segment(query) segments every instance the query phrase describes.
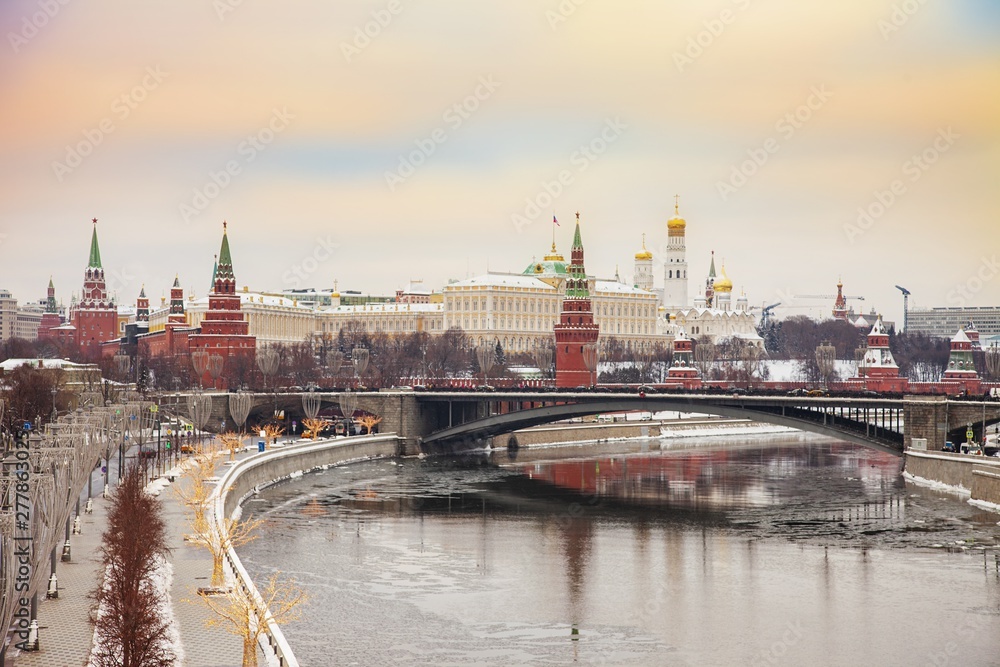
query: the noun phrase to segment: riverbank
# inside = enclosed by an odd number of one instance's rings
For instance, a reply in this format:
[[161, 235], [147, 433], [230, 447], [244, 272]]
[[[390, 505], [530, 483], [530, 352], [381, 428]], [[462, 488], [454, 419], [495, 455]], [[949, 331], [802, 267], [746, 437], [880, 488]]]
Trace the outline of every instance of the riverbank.
[[770, 435], [798, 432], [791, 428], [767, 423], [736, 419], [715, 418], [655, 419], [633, 421], [603, 422], [566, 422], [553, 425], [534, 427], [496, 436], [490, 439], [492, 448], [501, 448], [608, 442], [633, 439], [662, 438], [684, 438], [711, 437], [721, 435]]
[[908, 481], [924, 487], [953, 494], [965, 499], [971, 504], [986, 510], [1000, 513], [1000, 459], [945, 452], [930, 452], [909, 450], [905, 453], [904, 478]]

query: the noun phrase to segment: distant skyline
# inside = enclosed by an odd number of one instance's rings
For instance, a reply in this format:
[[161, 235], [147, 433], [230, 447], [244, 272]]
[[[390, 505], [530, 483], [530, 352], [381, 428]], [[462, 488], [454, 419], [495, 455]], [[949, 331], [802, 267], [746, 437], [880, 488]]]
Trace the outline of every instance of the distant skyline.
[[149, 6], [118, 0], [95, 3], [13, 0], [0, 4], [0, 146], [0, 284], [22, 302], [43, 298], [50, 274], [64, 303], [81, 288], [94, 216], [109, 284], [122, 303], [134, 303], [141, 285], [155, 305], [175, 278], [203, 297], [227, 219], [237, 281], [255, 290], [334, 286], [387, 295], [418, 277], [431, 289], [487, 270], [519, 272], [550, 248], [554, 214], [557, 247], [568, 255], [574, 213], [580, 210], [588, 273], [631, 281], [634, 255], [645, 241], [656, 257], [656, 285], [676, 193], [687, 228], [691, 299], [699, 292], [712, 252], [753, 306], [783, 302], [779, 315], [829, 315], [831, 303], [794, 296], [834, 293], [840, 277], [855, 309], [902, 320], [901, 285], [911, 290], [910, 307], [1000, 305], [1000, 6], [988, 0], [852, 0], [829, 4], [747, 0], [680, 2], [581, 0], [388, 0], [351, 2], [218, 0]]

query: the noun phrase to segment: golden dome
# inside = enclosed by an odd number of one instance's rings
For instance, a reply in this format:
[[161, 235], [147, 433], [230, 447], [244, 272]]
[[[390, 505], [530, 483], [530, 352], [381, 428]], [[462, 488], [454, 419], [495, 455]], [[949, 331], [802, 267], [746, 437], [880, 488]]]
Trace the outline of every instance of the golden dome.
[[715, 292], [731, 292], [733, 288], [733, 283], [728, 277], [725, 270], [725, 264], [723, 263], [721, 270], [721, 277], [715, 280], [713, 284], [713, 288]]
[[651, 252], [646, 249], [645, 244], [645, 234], [643, 234], [642, 248], [641, 252], [635, 254], [635, 260], [652, 260], [653, 256]]
[[678, 200], [679, 196], [675, 195], [675, 216], [669, 220], [667, 223], [668, 230], [674, 230], [678, 231], [686, 229], [686, 221], [679, 216], [679, 205]]
[[549, 262], [565, 262], [564, 257], [559, 253], [556, 248], [555, 242], [553, 240], [550, 253], [544, 256], [544, 261]]

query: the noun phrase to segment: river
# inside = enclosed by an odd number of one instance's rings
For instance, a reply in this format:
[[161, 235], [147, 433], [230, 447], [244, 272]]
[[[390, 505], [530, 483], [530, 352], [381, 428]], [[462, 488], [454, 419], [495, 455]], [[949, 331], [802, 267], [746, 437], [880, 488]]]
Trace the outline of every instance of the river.
[[249, 502], [245, 511], [267, 519], [259, 539], [238, 550], [255, 580], [278, 570], [310, 591], [302, 620], [282, 626], [302, 665], [1000, 665], [1000, 579], [994, 559], [1000, 552], [1000, 516], [973, 508], [961, 499], [904, 483], [899, 458], [846, 443], [803, 436], [729, 437], [698, 442], [655, 440], [589, 447], [546, 448], [460, 459], [375, 461], [336, 467], [268, 489]]

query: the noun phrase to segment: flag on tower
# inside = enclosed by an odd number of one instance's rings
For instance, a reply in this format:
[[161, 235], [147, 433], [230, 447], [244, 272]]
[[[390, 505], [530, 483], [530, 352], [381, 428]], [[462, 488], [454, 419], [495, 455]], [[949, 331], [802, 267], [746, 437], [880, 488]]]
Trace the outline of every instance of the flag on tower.
[[555, 215], [553, 215], [553, 222], [556, 226], [560, 226], [558, 221]]

